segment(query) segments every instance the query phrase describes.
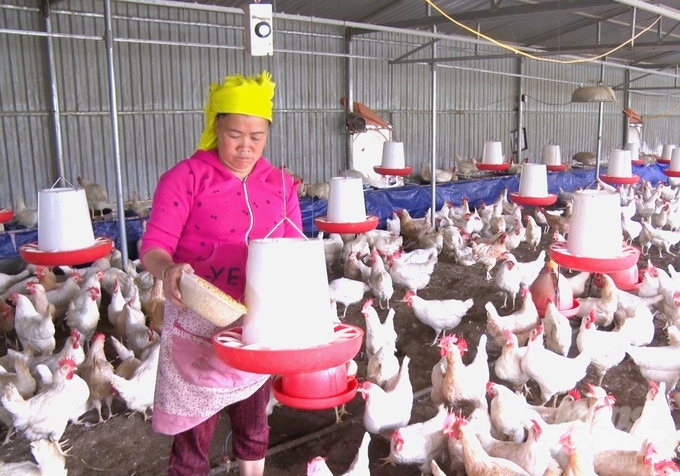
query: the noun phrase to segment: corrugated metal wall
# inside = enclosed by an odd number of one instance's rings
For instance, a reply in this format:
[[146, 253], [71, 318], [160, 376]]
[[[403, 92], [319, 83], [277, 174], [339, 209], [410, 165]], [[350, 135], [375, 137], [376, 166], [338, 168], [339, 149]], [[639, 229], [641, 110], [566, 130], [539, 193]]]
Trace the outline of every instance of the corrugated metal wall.
[[[275, 165], [284, 164], [310, 181], [327, 180], [345, 167], [344, 112], [339, 99], [345, 95], [346, 57], [344, 31], [341, 26], [290, 19], [275, 19], [275, 57], [252, 58], [243, 51], [242, 14], [232, 9], [217, 12], [113, 2], [115, 63], [124, 199], [137, 190], [142, 198], [151, 198], [160, 174], [194, 150], [203, 125], [203, 107], [208, 85], [233, 72], [252, 74], [268, 68], [276, 79], [275, 117], [266, 154]], [[78, 174], [106, 185], [112, 198], [115, 190], [112, 139], [104, 31], [103, 2], [92, 0], [68, 0], [58, 3], [51, 16], [53, 32], [92, 38], [54, 38], [57, 91], [60, 103], [65, 176], [73, 182]], [[0, 69], [0, 133], [4, 140], [0, 148], [0, 206], [10, 206], [15, 193], [24, 193], [29, 206], [36, 206], [38, 190], [51, 185], [57, 173], [52, 124], [45, 37], [1, 33], [0, 42], [4, 67]], [[502, 140], [506, 154], [510, 154], [510, 131], [517, 127], [518, 58], [442, 63], [437, 68], [437, 154], [440, 167], [452, 165], [456, 151], [463, 157], [480, 157], [485, 140]], [[406, 54], [430, 38], [389, 33], [375, 33], [353, 37], [354, 98], [386, 116], [394, 127], [395, 138], [405, 143], [407, 162], [417, 167], [431, 157], [431, 70], [428, 64], [388, 64], [389, 60]], [[564, 159], [581, 150], [595, 151], [597, 131], [597, 104], [570, 104], [570, 95], [575, 86], [598, 81], [601, 66], [588, 64], [553, 64], [526, 59], [523, 64], [523, 91], [528, 97], [524, 116], [529, 148], [523, 155], [539, 161], [543, 144], [560, 143]], [[679, 140], [680, 107], [662, 118], [651, 117], [669, 112], [679, 99], [664, 91], [631, 94], [631, 108], [646, 116], [643, 138], [648, 149]], [[45, 31], [38, 0], [11, 0], [0, 6], [0, 28], [32, 32]], [[622, 112], [618, 104], [605, 104], [603, 155], [623, 142]], [[451, 40], [437, 42], [437, 55], [442, 57], [499, 51]], [[634, 86], [672, 86], [672, 79], [652, 75], [634, 82]], [[624, 82], [624, 70], [607, 66], [604, 83], [614, 85]], [[431, 57], [430, 47], [408, 57], [420, 59]]]

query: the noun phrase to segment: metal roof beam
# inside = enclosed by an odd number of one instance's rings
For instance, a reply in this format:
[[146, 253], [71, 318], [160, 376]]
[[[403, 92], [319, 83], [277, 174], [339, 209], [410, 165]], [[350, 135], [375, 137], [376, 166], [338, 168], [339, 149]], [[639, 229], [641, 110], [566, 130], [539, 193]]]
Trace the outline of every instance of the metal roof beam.
[[[491, 20], [504, 19], [515, 16], [520, 16], [545, 13], [555, 11], [564, 12], [576, 10], [586, 10], [592, 8], [598, 8], [604, 6], [611, 5], [612, 1], [574, 0], [560, 0], [558, 1], [553, 1], [484, 10], [478, 10], [455, 13], [449, 13], [452, 17], [461, 22]], [[428, 17], [424, 17], [408, 20], [392, 22], [384, 25], [388, 26], [404, 28], [429, 27], [449, 22], [449, 20], [443, 15]]]
[[595, 18], [588, 18], [572, 23], [572, 24], [558, 30], [548, 32], [525, 39], [520, 41], [526, 45], [539, 45], [543, 42], [553, 38], [557, 36], [571, 33], [610, 19], [628, 12], [631, 9], [627, 7], [621, 7], [605, 13]]
[[433, 39], [421, 45], [398, 57], [394, 59], [389, 61], [389, 64], [397, 64], [401, 63], [403, 59], [414, 54], [415, 53], [431, 46], [441, 40], [437, 39]]
[[[539, 55], [562, 54], [586, 54], [599, 55], [611, 50], [612, 46], [604, 46], [602, 45], [592, 44], [590, 45], [582, 45], [570, 47], [555, 47], [543, 48], [543, 53], [536, 53]], [[636, 42], [634, 47], [624, 50], [627, 52], [645, 50], [650, 50], [663, 51], [671, 49], [676, 49], [680, 48], [680, 42], [674, 41], [676, 42], [666, 42], [662, 43], [654, 42]]]
[[639, 0], [613, 0], [618, 3], [638, 8], [642, 10], [666, 17], [671, 18], [677, 21], [680, 21], [680, 11], [661, 4], [652, 4], [645, 1]]
[[663, 41], [671, 34], [680, 26], [680, 21], [677, 23], [667, 32], [660, 38], [660, 41]]

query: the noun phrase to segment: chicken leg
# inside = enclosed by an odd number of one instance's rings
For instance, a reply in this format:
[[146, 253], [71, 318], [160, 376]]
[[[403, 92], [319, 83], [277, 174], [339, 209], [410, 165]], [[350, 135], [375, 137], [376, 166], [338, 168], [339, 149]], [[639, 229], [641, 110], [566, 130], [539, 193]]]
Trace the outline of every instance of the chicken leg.
[[335, 424], [339, 424], [343, 421], [342, 418], [345, 415], [349, 415], [351, 416], [352, 414], [346, 410], [346, 406], [347, 405], [343, 404], [339, 407], [334, 407], [336, 417], [336, 421]]

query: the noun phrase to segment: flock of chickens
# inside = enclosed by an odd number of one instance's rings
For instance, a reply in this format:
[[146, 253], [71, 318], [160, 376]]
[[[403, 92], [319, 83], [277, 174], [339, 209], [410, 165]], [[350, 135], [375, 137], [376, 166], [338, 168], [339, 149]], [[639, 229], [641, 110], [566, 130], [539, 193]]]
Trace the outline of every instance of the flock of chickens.
[[[113, 416], [112, 405], [114, 398], [120, 399], [131, 412], [140, 413], [145, 421], [152, 411], [160, 344], [159, 333], [154, 329], [161, 329], [165, 300], [161, 281], [134, 266], [138, 263], [123, 266], [120, 252], [114, 249], [110, 256], [98, 260], [85, 269], [74, 269], [64, 266], [57, 269], [30, 265], [18, 275], [0, 274], [0, 330], [4, 333], [8, 348], [6, 355], [0, 357], [0, 420], [7, 428], [4, 444], [14, 436], [29, 440], [35, 461], [0, 463], [0, 475], [67, 475], [67, 462], [62, 437], [68, 424], [102, 422]], [[54, 335], [64, 334], [58, 328], [68, 330], [69, 336], [63, 344], [58, 346]], [[114, 359], [106, 356], [104, 346], [107, 341], [116, 354]], [[102, 292], [111, 298], [106, 306], [102, 305]]]
[[[545, 234], [562, 241], [569, 228], [572, 194], [560, 193], [565, 206], [561, 212], [535, 208], [532, 213], [508, 202], [506, 191], [492, 204], [471, 208], [467, 200], [457, 205], [446, 203], [431, 216], [412, 218], [405, 209], [394, 214], [384, 229], [358, 235], [322, 237], [328, 267], [342, 267], [343, 276], [328, 283], [332, 304], [340, 320], [351, 306], [358, 305], [365, 320], [366, 375], [360, 375], [359, 392], [364, 400], [363, 424], [366, 432], [347, 475], [370, 475], [369, 444], [378, 437], [389, 440], [390, 450], [383, 462], [418, 467], [423, 474], [512, 475], [655, 475], [680, 474], [674, 460], [679, 437], [672, 415], [673, 392], [680, 377], [680, 277], [671, 265], [667, 272], [650, 264], [641, 270], [642, 284], [636, 295], [618, 289], [609, 275], [565, 274], [545, 258]], [[68, 424], [110, 419], [115, 398], [147, 420], [152, 409], [164, 302], [162, 283], [134, 263], [124, 266], [116, 250], [84, 269], [29, 267], [17, 275], [0, 274], [0, 328], [12, 346], [0, 360], [0, 419], [8, 429], [5, 441], [13, 437], [29, 440], [35, 461], [0, 463], [0, 474], [66, 474], [67, 463], [62, 437]], [[680, 189], [659, 184], [615, 189], [601, 183], [610, 193], [620, 194], [623, 238], [639, 245], [645, 253], [671, 254], [680, 240]], [[485, 303], [486, 329], [477, 342], [468, 342], [455, 328], [472, 320], [473, 299], [423, 299], [439, 260], [451, 260], [471, 273], [482, 271], [491, 288], [505, 296], [500, 311], [490, 300]], [[440, 359], [432, 361], [430, 396], [433, 418], [412, 423], [414, 392], [408, 366], [418, 353], [397, 358], [410, 336], [398, 334], [395, 319], [432, 329], [432, 343], [440, 349]], [[632, 426], [625, 431], [614, 426], [617, 399], [601, 386], [605, 373], [629, 357], [650, 385], [643, 408], [629, 415]], [[580, 302], [580, 313], [570, 322], [549, 298], [542, 318], [532, 296], [532, 283], [545, 274], [561, 286], [568, 285]], [[309, 460], [308, 475], [332, 475], [322, 457]], [[521, 245], [539, 253], [534, 261], [521, 262], [512, 254]], [[55, 335], [61, 326], [71, 334], [59, 347]], [[403, 302], [414, 314], [395, 313], [394, 302]], [[473, 360], [466, 356], [469, 347], [475, 347]]]
[[[342, 263], [343, 277], [330, 281], [331, 300], [343, 319], [349, 306], [358, 304], [365, 319], [366, 375], [359, 375], [359, 392], [365, 401], [362, 420], [366, 433], [350, 468], [343, 475], [370, 475], [369, 444], [376, 439], [388, 439], [390, 451], [382, 458], [384, 463], [417, 466], [422, 474], [449, 475], [661, 475], [680, 474], [675, 461], [680, 435], [673, 420], [674, 391], [680, 375], [680, 276], [670, 264], [667, 272], [652, 265], [652, 256], [640, 271], [642, 283], [636, 294], [619, 290], [610, 275], [569, 272], [566, 276], [541, 250], [535, 260], [521, 263], [512, 253], [521, 244], [536, 251], [547, 242], [566, 239], [574, 195], [561, 191], [563, 210], [525, 209], [507, 202], [507, 190], [492, 204], [472, 209], [466, 199], [459, 205], [447, 203], [431, 217], [413, 218], [404, 210], [394, 213], [385, 230], [375, 230], [358, 236], [324, 236], [327, 265]], [[623, 239], [640, 246], [647, 256], [671, 254], [680, 240], [680, 189], [662, 184], [615, 188], [601, 182], [597, 186], [620, 196]], [[490, 300], [485, 304], [486, 328], [477, 342], [469, 342], [455, 331], [462, 322], [472, 322], [473, 299], [424, 299], [418, 294], [428, 287], [434, 269], [440, 258], [483, 273], [490, 287], [506, 296], [500, 312]], [[430, 396], [433, 418], [412, 422], [414, 396], [408, 366], [421, 352], [398, 358], [397, 347], [404, 347], [410, 336], [397, 334], [395, 322], [404, 319], [431, 328], [442, 358], [432, 361]], [[601, 386], [607, 371], [631, 358], [649, 385], [644, 405], [637, 409], [617, 407], [616, 398]], [[544, 275], [557, 287], [568, 286], [580, 304], [578, 315], [568, 319], [558, 309], [556, 300], [547, 297], [541, 317], [531, 291]], [[328, 476], [336, 465], [318, 455], [307, 463], [307, 475]], [[413, 309], [413, 315], [398, 313], [390, 306], [398, 300]], [[476, 347], [472, 359], [465, 357], [469, 347]], [[383, 321], [378, 308], [387, 310]]]

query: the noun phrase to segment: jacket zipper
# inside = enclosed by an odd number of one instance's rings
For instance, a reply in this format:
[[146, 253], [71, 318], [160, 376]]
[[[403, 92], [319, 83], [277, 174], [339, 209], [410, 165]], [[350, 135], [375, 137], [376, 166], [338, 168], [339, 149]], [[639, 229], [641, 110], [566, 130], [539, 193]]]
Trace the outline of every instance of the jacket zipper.
[[246, 246], [247, 247], [249, 239], [249, 236], [253, 228], [254, 224], [254, 217], [250, 202], [249, 201], [248, 189], [246, 183], [248, 176], [246, 176], [243, 180], [244, 197], [245, 197], [247, 207], [249, 214], [250, 222], [249, 227], [245, 234], [245, 238]]

